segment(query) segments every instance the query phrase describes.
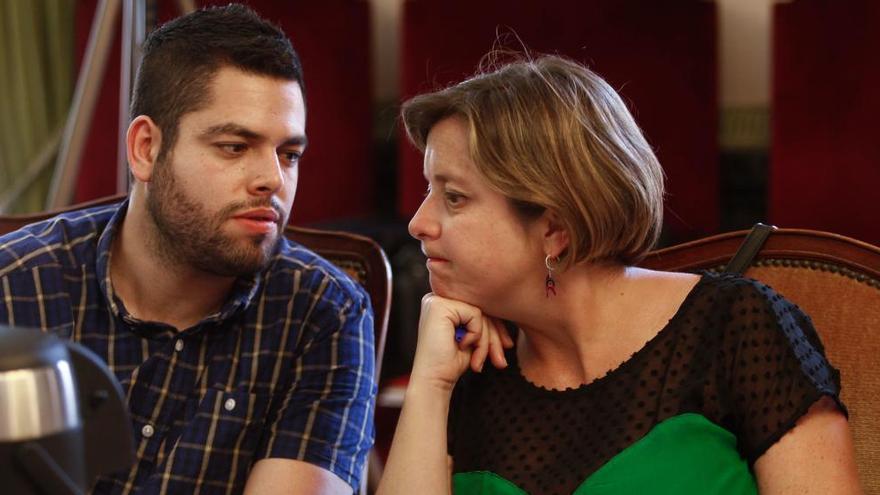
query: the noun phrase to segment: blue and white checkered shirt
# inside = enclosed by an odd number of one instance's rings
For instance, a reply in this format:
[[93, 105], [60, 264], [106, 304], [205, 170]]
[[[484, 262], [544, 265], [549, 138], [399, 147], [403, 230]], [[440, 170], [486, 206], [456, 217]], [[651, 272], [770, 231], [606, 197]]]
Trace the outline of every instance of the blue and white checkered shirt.
[[113, 290], [108, 272], [111, 240], [123, 220], [128, 202], [58, 216], [0, 237], [0, 322], [13, 326], [38, 328], [81, 343], [103, 358], [121, 383], [132, 415], [137, 461], [131, 470], [99, 479], [94, 493], [241, 493], [253, 463], [264, 458], [298, 459], [325, 468], [357, 488], [373, 435], [373, 412], [375, 393], [373, 319], [368, 297], [361, 287], [334, 266], [303, 247], [284, 239], [267, 269], [252, 278], [239, 280], [221, 309], [183, 332], [162, 323], [141, 321], [128, 314]]

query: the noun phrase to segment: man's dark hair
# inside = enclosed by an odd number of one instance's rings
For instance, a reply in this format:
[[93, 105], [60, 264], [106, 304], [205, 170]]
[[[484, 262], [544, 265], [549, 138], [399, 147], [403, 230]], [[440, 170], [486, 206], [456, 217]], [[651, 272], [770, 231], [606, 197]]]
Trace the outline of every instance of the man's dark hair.
[[288, 38], [280, 28], [258, 16], [252, 9], [239, 4], [230, 5], [199, 10], [171, 21], [154, 30], [147, 38], [143, 46], [143, 58], [139, 68], [130, 111], [132, 119], [140, 115], [149, 116], [162, 130], [162, 143], [159, 155], [160, 159], [171, 150], [177, 137], [179, 120], [183, 114], [201, 109], [210, 99], [209, 84], [218, 70], [226, 65], [248, 72], [297, 82], [304, 92], [304, 87], [301, 63]]

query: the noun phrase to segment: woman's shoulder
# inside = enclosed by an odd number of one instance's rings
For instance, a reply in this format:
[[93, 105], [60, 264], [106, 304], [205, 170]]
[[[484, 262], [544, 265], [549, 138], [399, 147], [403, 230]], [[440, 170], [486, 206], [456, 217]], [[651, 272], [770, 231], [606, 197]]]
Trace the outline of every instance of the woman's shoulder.
[[715, 309], [745, 304], [764, 306], [782, 302], [790, 304], [783, 296], [761, 281], [737, 274], [709, 271], [701, 271], [694, 273], [641, 270], [640, 277], [645, 280], [657, 296], [678, 299], [682, 305], [699, 303], [712, 305]]
[[725, 292], [730, 293], [755, 291], [762, 292], [773, 292], [771, 288], [761, 281], [737, 274], [707, 270], [702, 270], [695, 272], [684, 272], [652, 270], [636, 267], [628, 267], [628, 276], [640, 281], [655, 292], [660, 293], [667, 292], [671, 289], [687, 287], [694, 291], [700, 289], [704, 292]]
[[744, 318], [753, 319], [761, 317], [774, 319], [778, 319], [784, 315], [793, 312], [801, 313], [797, 305], [772, 288], [764, 282], [737, 274], [703, 271], [700, 281], [695, 288], [695, 299], [708, 306], [716, 315], [735, 320]]
[[634, 266], [625, 267], [625, 277], [642, 285], [650, 290], [659, 291], [666, 290], [672, 287], [683, 287], [694, 286], [702, 277], [701, 273], [680, 272], [672, 271], [653, 270]]
[[683, 334], [693, 337], [705, 345], [714, 344], [738, 347], [744, 342], [774, 342], [776, 346], [797, 347], [804, 341], [822, 352], [822, 345], [810, 318], [794, 303], [761, 281], [735, 274], [704, 271], [698, 274], [699, 279], [692, 287], [667, 325], [672, 333]]

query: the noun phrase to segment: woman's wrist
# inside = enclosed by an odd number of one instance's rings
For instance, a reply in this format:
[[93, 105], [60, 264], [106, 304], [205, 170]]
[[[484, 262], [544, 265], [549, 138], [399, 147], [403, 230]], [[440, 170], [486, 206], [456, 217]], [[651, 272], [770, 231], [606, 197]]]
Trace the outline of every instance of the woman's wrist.
[[407, 396], [416, 394], [436, 400], [444, 399], [448, 401], [451, 397], [452, 391], [456, 383], [445, 379], [426, 375], [415, 370], [411, 373], [407, 389]]

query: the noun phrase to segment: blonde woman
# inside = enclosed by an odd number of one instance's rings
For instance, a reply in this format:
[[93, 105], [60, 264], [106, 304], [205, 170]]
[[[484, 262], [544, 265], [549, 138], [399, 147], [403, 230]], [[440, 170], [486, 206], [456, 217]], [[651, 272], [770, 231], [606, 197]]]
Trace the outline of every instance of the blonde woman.
[[662, 222], [663, 174], [657, 159], [618, 95], [601, 78], [582, 66], [555, 56], [507, 64], [438, 92], [419, 96], [405, 103], [401, 115], [411, 141], [423, 151], [428, 193], [408, 228], [426, 253], [432, 292], [423, 298], [417, 351], [405, 403], [379, 492], [383, 494], [525, 494], [698, 493], [702, 494], [859, 493], [845, 407], [839, 402], [839, 374], [828, 362], [809, 318], [790, 302], [757, 281], [726, 275], [656, 272], [633, 267], [655, 244]]

